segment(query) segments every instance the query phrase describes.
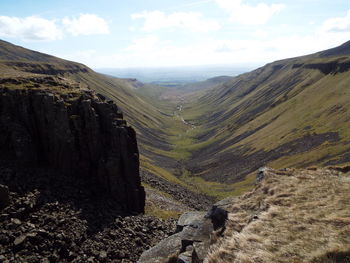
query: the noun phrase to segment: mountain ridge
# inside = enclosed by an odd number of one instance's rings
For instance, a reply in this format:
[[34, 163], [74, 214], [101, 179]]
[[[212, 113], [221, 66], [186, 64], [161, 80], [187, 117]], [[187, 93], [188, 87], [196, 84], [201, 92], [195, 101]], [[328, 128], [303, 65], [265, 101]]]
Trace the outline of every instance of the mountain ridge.
[[[251, 72], [243, 74], [209, 91], [190, 104], [184, 105], [183, 115], [185, 120], [199, 127], [191, 136], [198, 146], [191, 146], [197, 150], [191, 152], [192, 158], [187, 167], [193, 175], [203, 176], [207, 180], [215, 180], [220, 172], [227, 175], [221, 176], [219, 180], [235, 181], [234, 177], [241, 180], [255, 169], [268, 163], [277, 164], [277, 160], [284, 158], [283, 165], [303, 167], [307, 165], [320, 164], [321, 160], [325, 165], [350, 162], [345, 155], [348, 150], [345, 145], [349, 139], [343, 128], [349, 126], [349, 121], [344, 114], [349, 110], [349, 105], [344, 98], [349, 95], [346, 86], [349, 80], [350, 56], [332, 56], [324, 58], [319, 56], [322, 52], [306, 56], [282, 60], [270, 63]], [[302, 151], [306, 155], [314, 151], [314, 155], [307, 164], [303, 160], [287, 162], [293, 158], [293, 154], [302, 155]], [[330, 115], [322, 122], [318, 119], [323, 115], [321, 106], [325, 106]], [[316, 148], [324, 148], [324, 156], [316, 158]], [[271, 138], [273, 134], [277, 139], [269, 143], [266, 137]], [[336, 161], [337, 153], [345, 158]], [[287, 154], [287, 148], [293, 149], [294, 144], [296, 148]], [[334, 123], [334, 128], [330, 127], [327, 123]], [[310, 103], [308, 108], [303, 101]], [[242, 172], [250, 165], [252, 168]], [[332, 148], [336, 152], [331, 155]], [[327, 141], [329, 145], [323, 145]]]

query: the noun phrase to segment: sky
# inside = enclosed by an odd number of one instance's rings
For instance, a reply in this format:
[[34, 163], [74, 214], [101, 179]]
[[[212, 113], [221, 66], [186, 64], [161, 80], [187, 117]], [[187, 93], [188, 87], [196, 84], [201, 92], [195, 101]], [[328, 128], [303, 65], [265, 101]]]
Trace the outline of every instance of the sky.
[[350, 0], [344, 0], [211, 0], [144, 0], [59, 0], [0, 0], [0, 39], [28, 48], [85, 64], [93, 68], [171, 67], [176, 66], [217, 65], [235, 65], [239, 66], [262, 65], [276, 60], [308, 54], [340, 45], [350, 39]]

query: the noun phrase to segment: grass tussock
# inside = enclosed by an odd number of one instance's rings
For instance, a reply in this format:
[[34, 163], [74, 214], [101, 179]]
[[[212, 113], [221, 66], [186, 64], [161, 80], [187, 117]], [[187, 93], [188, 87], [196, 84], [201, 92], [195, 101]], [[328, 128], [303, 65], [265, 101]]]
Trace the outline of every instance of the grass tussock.
[[224, 237], [211, 247], [210, 251], [205, 261], [207, 263], [223, 263], [232, 262], [267, 263], [276, 262], [295, 263], [300, 262], [321, 263], [350, 263], [350, 172], [342, 173], [343, 169], [328, 168], [330, 169], [311, 169], [299, 170], [291, 169], [284, 171], [269, 170], [264, 180], [252, 191], [239, 198], [232, 204]]

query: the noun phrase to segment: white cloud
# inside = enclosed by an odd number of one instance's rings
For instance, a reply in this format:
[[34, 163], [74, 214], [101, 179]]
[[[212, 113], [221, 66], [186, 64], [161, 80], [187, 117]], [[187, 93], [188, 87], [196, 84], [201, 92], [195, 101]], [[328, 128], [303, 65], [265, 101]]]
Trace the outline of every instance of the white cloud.
[[346, 34], [317, 33], [307, 36], [293, 35], [286, 37], [261, 38], [245, 40], [218, 39], [210, 38], [187, 45], [177, 46], [175, 42], [165, 41], [158, 37], [153, 35], [147, 37], [134, 40], [127, 49], [119, 53], [119, 60], [113, 61], [109, 60], [105, 63], [118, 63], [118, 65], [110, 65], [111, 67], [156, 66], [181, 66], [219, 64], [249, 64], [260, 65], [277, 60], [309, 54], [333, 47], [337, 46], [348, 40]]
[[255, 33], [254, 31], [252, 35], [255, 37], [260, 38], [267, 38], [269, 36], [269, 32], [265, 30], [260, 30], [262, 29], [258, 30], [255, 31]]
[[347, 15], [344, 17], [338, 17], [329, 19], [324, 22], [323, 25], [322, 29], [326, 32], [349, 32], [350, 30], [350, 10], [348, 10]]
[[129, 51], [134, 52], [145, 53], [150, 51], [154, 51], [155, 47], [156, 48], [160, 41], [158, 37], [153, 35], [150, 35], [143, 38], [139, 38], [132, 41], [132, 44], [127, 47], [126, 50]]
[[88, 35], [105, 34], [109, 34], [109, 28], [107, 22], [102, 18], [94, 14], [79, 14], [81, 15], [77, 18], [69, 19], [71, 18], [63, 18], [62, 22], [68, 32], [75, 36], [82, 35]]
[[215, 0], [220, 8], [225, 9], [229, 13], [231, 22], [236, 22], [241, 24], [252, 25], [259, 25], [264, 24], [275, 14], [282, 10], [286, 6], [283, 4], [271, 4], [269, 5], [265, 3], [260, 3], [255, 6], [243, 3], [243, 0]]
[[170, 14], [166, 14], [160, 11], [145, 11], [140, 13], [136, 13], [131, 15], [132, 19], [144, 19], [143, 30], [148, 32], [155, 31], [160, 29], [169, 28], [177, 28], [186, 29], [195, 32], [204, 32], [215, 31], [220, 29], [220, 25], [217, 21], [210, 19], [204, 19], [202, 13], [192, 12], [175, 12]]
[[[246, 39], [227, 34], [220, 37], [211, 38], [208, 34], [203, 35], [194, 42], [178, 41], [177, 35], [173, 34], [173, 39], [164, 39], [161, 34], [150, 33], [146, 36], [133, 39], [126, 48], [107, 52], [99, 50], [93, 51], [89, 50], [63, 57], [68, 59], [82, 62], [90, 66], [98, 68], [109, 67], [143, 67], [200, 65], [217, 64], [234, 64], [241, 65], [247, 64], [260, 65], [277, 60], [309, 54], [337, 46], [349, 40], [349, 31], [344, 31], [344, 16], [342, 20], [336, 19], [326, 21], [318, 26], [313, 33], [304, 34], [283, 34], [283, 37], [270, 31], [264, 27], [255, 27], [249, 28], [247, 34], [255, 37]], [[281, 25], [281, 32], [292, 32], [289, 25]], [[331, 23], [327, 21], [337, 21], [337, 23]]]
[[77, 18], [65, 18], [60, 21], [56, 20], [50, 20], [35, 16], [23, 17], [25, 18], [18, 17], [0, 16], [0, 37], [17, 38], [26, 41], [49, 41], [62, 39], [64, 35], [64, 31], [68, 32], [75, 36], [82, 35], [108, 34], [109, 30], [107, 22], [103, 19], [93, 14], [82, 14]]
[[278, 60], [293, 57], [310, 54], [340, 45], [348, 40], [348, 34], [343, 32], [341, 33], [327, 33], [319, 31], [313, 34], [307, 36], [293, 35], [286, 37], [275, 37], [259, 39], [240, 40], [207, 38], [197, 42], [185, 45], [178, 45], [175, 41], [163, 40], [160, 36], [154, 35], [134, 39], [127, 48], [106, 53], [100, 50], [91, 51], [87, 50], [67, 55], [56, 54], [67, 59], [81, 62], [95, 68], [118, 67], [143, 67], [184, 66], [218, 64], [261, 65]]
[[35, 40], [33, 41], [48, 40], [54, 40], [61, 39], [63, 36], [62, 30], [60, 30], [56, 24], [56, 20], [49, 20], [35, 16], [31, 16], [23, 18], [15, 17], [4, 16], [0, 16], [0, 36], [3, 37], [15, 38], [19, 38], [23, 40], [28, 41]]

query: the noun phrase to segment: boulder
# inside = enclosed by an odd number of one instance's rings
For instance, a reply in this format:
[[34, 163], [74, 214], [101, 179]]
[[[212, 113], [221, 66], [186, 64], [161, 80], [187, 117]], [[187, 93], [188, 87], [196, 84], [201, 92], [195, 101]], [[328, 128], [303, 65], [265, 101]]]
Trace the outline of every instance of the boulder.
[[[155, 246], [143, 253], [137, 263], [163, 263], [167, 262], [186, 263], [202, 263], [207, 253], [210, 245], [211, 235], [214, 230], [214, 226], [211, 217], [205, 216], [210, 212], [187, 212], [180, 217], [177, 223], [177, 233], [163, 240]], [[214, 213], [214, 215], [222, 213], [223, 209], [217, 208]]]
[[177, 227], [176, 232], [180, 232], [182, 231], [184, 227], [188, 226], [197, 227], [202, 222], [204, 217], [206, 214], [205, 212], [197, 211], [190, 211], [192, 212], [187, 212], [181, 215], [177, 222]]
[[208, 212], [205, 217], [211, 220], [212, 224], [213, 224], [214, 230], [216, 230], [225, 226], [225, 223], [228, 217], [228, 212], [225, 210], [215, 205], [208, 211]]
[[257, 183], [261, 182], [264, 178], [265, 176], [265, 172], [269, 169], [266, 167], [261, 167], [260, 169], [259, 167], [256, 177], [256, 183]]

